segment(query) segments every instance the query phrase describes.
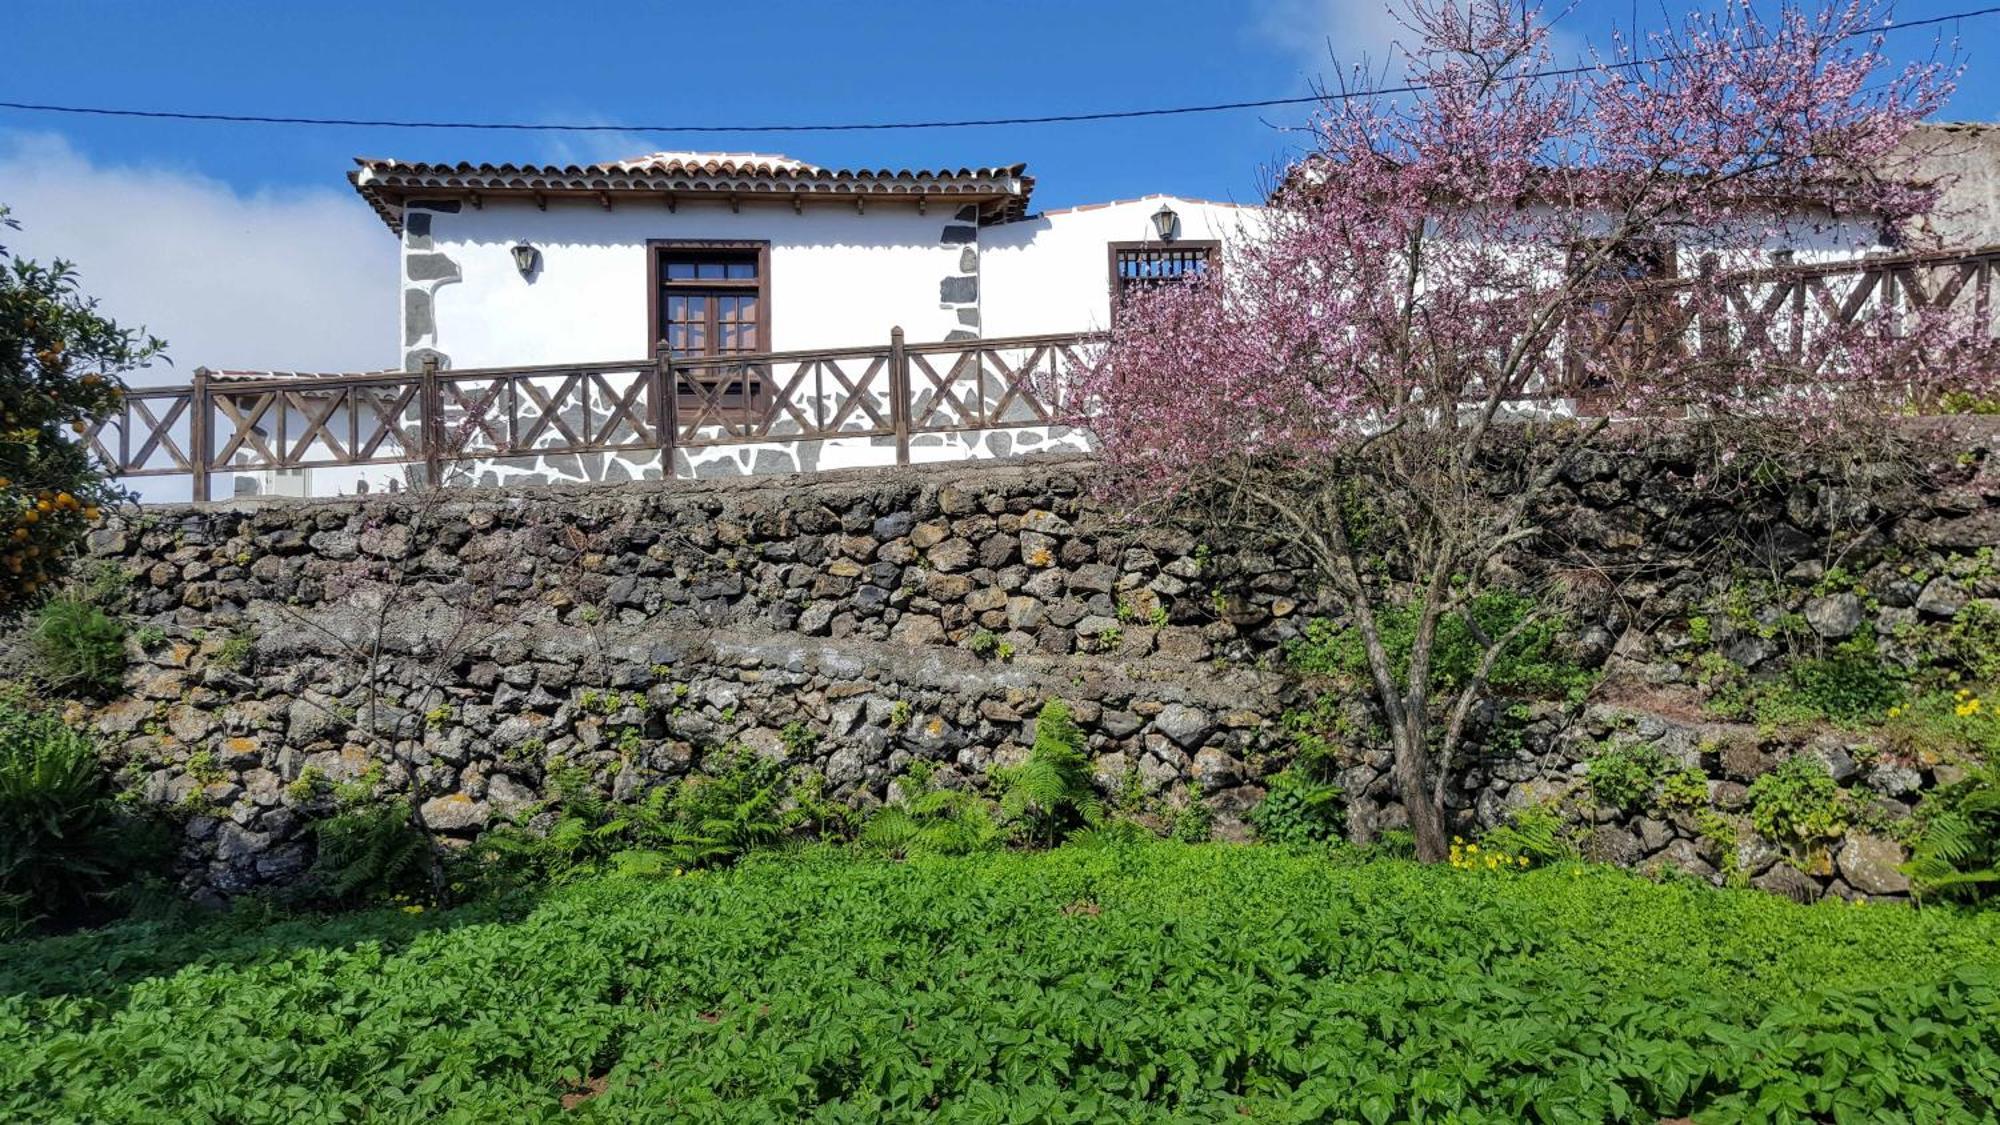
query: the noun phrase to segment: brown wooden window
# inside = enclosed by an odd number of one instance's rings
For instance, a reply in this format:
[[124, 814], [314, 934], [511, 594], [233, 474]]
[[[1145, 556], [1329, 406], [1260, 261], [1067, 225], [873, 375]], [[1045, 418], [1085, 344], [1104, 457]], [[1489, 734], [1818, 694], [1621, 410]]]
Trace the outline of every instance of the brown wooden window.
[[[651, 243], [651, 343], [663, 343], [674, 358], [707, 358], [770, 352], [769, 254], [767, 242], [692, 242], [658, 241]], [[721, 385], [725, 404], [741, 402], [746, 390], [752, 397], [763, 393], [763, 382], [741, 368], [720, 365], [692, 369], [709, 391]], [[684, 380], [679, 389], [683, 397], [694, 395], [696, 389]]]
[[1114, 309], [1134, 293], [1207, 275], [1219, 267], [1219, 243], [1212, 241], [1186, 241], [1170, 243], [1111, 243], [1110, 248], [1110, 277]]

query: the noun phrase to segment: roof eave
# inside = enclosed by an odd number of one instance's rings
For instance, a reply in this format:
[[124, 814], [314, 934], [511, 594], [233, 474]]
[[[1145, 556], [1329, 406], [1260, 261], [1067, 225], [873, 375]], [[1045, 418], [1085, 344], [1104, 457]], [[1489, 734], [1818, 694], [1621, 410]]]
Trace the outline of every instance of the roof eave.
[[1005, 221], [1025, 215], [1034, 184], [1023, 165], [950, 171], [850, 171], [706, 166], [665, 169], [628, 168], [600, 165], [571, 166], [457, 165], [416, 164], [360, 158], [348, 179], [394, 232], [401, 233], [403, 205], [416, 198], [536, 198], [592, 198], [607, 202], [614, 197], [803, 202], [813, 200], [907, 201], [917, 200], [979, 204], [979, 222]]

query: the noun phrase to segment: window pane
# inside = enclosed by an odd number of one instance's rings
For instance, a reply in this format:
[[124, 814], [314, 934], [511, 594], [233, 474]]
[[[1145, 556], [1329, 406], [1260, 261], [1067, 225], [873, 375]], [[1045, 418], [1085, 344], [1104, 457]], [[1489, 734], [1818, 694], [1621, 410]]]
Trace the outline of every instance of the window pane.
[[696, 277], [700, 279], [721, 279], [724, 275], [724, 268], [723, 263], [712, 260], [697, 262]]
[[757, 275], [757, 263], [753, 260], [744, 260], [727, 263], [727, 277], [731, 279], [755, 279]]
[[694, 277], [694, 264], [688, 260], [669, 259], [666, 263], [666, 277], [670, 280], [690, 279]]

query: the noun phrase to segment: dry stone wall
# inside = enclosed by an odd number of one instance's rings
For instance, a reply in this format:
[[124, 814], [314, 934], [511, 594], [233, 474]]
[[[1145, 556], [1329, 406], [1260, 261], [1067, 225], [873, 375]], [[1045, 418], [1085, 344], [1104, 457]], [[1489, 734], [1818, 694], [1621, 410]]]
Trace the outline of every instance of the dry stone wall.
[[[294, 882], [311, 862], [311, 822], [357, 788], [392, 794], [420, 784], [428, 821], [456, 840], [544, 814], [556, 776], [581, 777], [621, 800], [688, 773], [728, 746], [822, 773], [833, 795], [871, 805], [914, 760], [935, 762], [948, 783], [981, 785], [989, 767], [1024, 755], [1038, 707], [1052, 697], [1071, 702], [1107, 790], [1138, 787], [1162, 800], [1204, 799], [1231, 833], [1293, 750], [1281, 718], [1307, 698], [1278, 659], [1284, 642], [1325, 609], [1282, 542], [1219, 542], [1197, 527], [1123, 524], [1089, 496], [1093, 464], [1075, 459], [764, 478], [151, 509], [98, 532], [93, 553], [131, 575], [133, 626], [125, 696], [82, 710], [135, 794], [178, 818], [190, 890], [220, 897]], [[1614, 673], [1590, 702], [1536, 701], [1481, 717], [1484, 746], [1453, 778], [1456, 824], [1470, 833], [1526, 801], [1565, 797], [1603, 859], [1670, 865], [1719, 881], [1728, 872], [1797, 896], [1901, 894], [1892, 844], [1866, 842], [1809, 872], [1756, 842], [1725, 862], [1710, 820], [1598, 808], [1579, 795], [1589, 760], [1607, 745], [1646, 741], [1707, 775], [1713, 810], [1739, 817], [1745, 785], [1790, 754], [1815, 752], [1857, 793], [1905, 816], [1939, 769], [1860, 755], [1832, 734], [1808, 746], [1712, 721], [1675, 700], [1695, 675], [1685, 657], [1687, 619], [1745, 570], [1783, 575], [1797, 596], [1752, 613], [1806, 613], [1823, 636], [1952, 615], [2000, 592], [2000, 580], [1950, 565], [2000, 541], [2000, 491], [1985, 475], [1991, 435], [1980, 431], [1939, 457], [1951, 482], [1913, 506], [1867, 509], [1859, 558], [1880, 559], [1866, 606], [1811, 593], [1829, 563], [1824, 527], [1845, 501], [1831, 484], [1733, 500], [1692, 499], [1685, 460], [1668, 448], [1590, 461], [1569, 474], [1545, 514], [1550, 533], [1623, 577], [1617, 592], [1578, 600], [1568, 656]], [[1354, 833], [1366, 837], [1403, 824], [1359, 696], [1343, 773]], [[1751, 676], [1774, 675], [1783, 657], [1756, 629], [1716, 638]], [[1721, 550], [1716, 536], [1749, 525], [1758, 536]], [[1897, 569], [1915, 558], [1936, 576], [1919, 585]]]

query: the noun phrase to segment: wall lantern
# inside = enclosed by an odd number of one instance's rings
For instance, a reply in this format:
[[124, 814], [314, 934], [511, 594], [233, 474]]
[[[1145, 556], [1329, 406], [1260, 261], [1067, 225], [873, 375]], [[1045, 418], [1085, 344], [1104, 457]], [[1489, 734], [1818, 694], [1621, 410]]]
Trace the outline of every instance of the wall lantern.
[[1159, 210], [1152, 215], [1152, 221], [1160, 240], [1164, 242], [1173, 242], [1179, 236], [1179, 217], [1170, 206], [1163, 204]]
[[540, 253], [538, 249], [531, 245], [523, 243], [512, 246], [511, 251], [517, 269], [524, 279], [530, 278], [539, 265]]

